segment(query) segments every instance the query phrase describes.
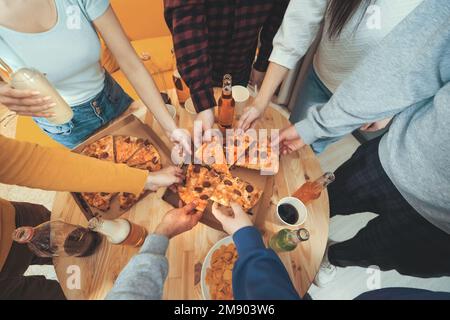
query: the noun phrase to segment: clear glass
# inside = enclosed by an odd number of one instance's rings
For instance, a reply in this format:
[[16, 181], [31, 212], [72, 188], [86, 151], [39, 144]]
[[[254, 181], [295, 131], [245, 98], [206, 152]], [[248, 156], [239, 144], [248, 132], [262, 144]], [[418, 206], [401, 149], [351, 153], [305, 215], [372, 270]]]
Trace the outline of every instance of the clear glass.
[[50, 110], [56, 115], [46, 119], [50, 122], [59, 125], [67, 123], [72, 120], [73, 116], [74, 116], [73, 111], [70, 107], [57, 91], [43, 74], [37, 70], [28, 68], [22, 68], [11, 74], [11, 86], [20, 90], [28, 90], [39, 91], [43, 97], [52, 97], [51, 101], [57, 105]]
[[36, 227], [21, 227], [15, 230], [12, 237], [14, 241], [23, 244], [27, 244], [31, 251], [40, 257], [70, 257], [68, 256], [83, 257], [88, 256], [94, 253], [101, 240], [99, 235], [85, 228], [60, 221], [52, 221], [40, 225]]

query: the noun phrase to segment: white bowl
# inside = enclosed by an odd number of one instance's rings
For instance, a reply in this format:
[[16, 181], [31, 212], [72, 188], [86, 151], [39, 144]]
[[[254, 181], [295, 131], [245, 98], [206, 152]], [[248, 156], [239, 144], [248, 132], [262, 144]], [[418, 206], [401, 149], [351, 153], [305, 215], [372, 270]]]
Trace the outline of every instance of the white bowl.
[[226, 246], [232, 243], [234, 244], [234, 242], [231, 236], [226, 237], [220, 240], [211, 248], [203, 262], [201, 273], [201, 286], [202, 296], [204, 300], [211, 300], [211, 296], [210, 294], [208, 285], [206, 283], [206, 277], [207, 271], [211, 266], [211, 260], [213, 253], [221, 247], [221, 246], [226, 245]]

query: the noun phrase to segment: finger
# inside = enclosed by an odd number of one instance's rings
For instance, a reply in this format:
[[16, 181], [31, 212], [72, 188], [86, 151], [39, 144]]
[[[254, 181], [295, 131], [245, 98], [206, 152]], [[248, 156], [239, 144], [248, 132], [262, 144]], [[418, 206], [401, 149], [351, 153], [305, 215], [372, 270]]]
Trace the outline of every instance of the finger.
[[50, 118], [55, 117], [55, 114], [43, 113], [36, 113], [20, 112], [22, 113], [17, 113], [18, 115], [27, 117], [44, 118]]
[[198, 202], [196, 201], [194, 201], [190, 203], [183, 207], [183, 213], [186, 214], [190, 214], [195, 210], [198, 205]]
[[238, 216], [246, 213], [244, 211], [242, 207], [242, 206], [234, 202], [231, 202], [230, 205], [235, 215], [236, 216]]
[[194, 212], [191, 216], [191, 220], [192, 218], [193, 226], [191, 227], [195, 227], [201, 219], [203, 216], [204, 212], [198, 211]]
[[248, 112], [245, 112], [241, 117], [238, 123], [238, 128], [241, 129], [245, 131], [245, 130], [244, 126], [248, 117]]
[[212, 138], [211, 130], [209, 129], [207, 129], [204, 134], [203, 137], [204, 142], [208, 142], [207, 143], [211, 142]]
[[26, 90], [21, 90], [10, 88], [6, 90], [5, 90], [3, 94], [6, 96], [19, 99], [37, 97], [41, 95], [42, 94], [38, 91]]
[[6, 103], [4, 104], [9, 105], [9, 109], [16, 112], [49, 112], [54, 107], [53, 105], [37, 106], [26, 106], [20, 103], [22, 102], [18, 101], [15, 105], [15, 103], [9, 103], [11, 104]]

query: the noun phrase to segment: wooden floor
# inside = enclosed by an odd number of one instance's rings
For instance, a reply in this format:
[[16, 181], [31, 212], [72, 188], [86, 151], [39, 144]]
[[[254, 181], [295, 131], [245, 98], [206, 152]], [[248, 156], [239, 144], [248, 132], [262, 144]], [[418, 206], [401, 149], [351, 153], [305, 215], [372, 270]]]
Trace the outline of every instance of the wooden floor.
[[[321, 289], [313, 286], [310, 290], [310, 293], [314, 299], [323, 300], [334, 299], [343, 300], [352, 299], [362, 293], [372, 289], [374, 284], [372, 280], [373, 276], [372, 270], [368, 270], [363, 268], [352, 267], [350, 268], [339, 268], [336, 280], [327, 287]], [[450, 292], [450, 277], [430, 279], [422, 279], [403, 276], [394, 271], [390, 272], [381, 272], [379, 277], [381, 287], [407, 287], [420, 288], [438, 291], [445, 291]], [[359, 144], [352, 136], [349, 136], [336, 143], [320, 156], [321, 165], [325, 171], [333, 171], [350, 157]], [[375, 215], [368, 213], [363, 213], [349, 217], [336, 217], [331, 220], [330, 234], [330, 238], [335, 241], [342, 241], [350, 238]], [[24, 201], [42, 204], [51, 209], [55, 193], [25, 188], [6, 186], [0, 184], [0, 197], [16, 201]], [[35, 274], [42, 274], [52, 279], [56, 279], [53, 267], [31, 267], [26, 273], [30, 275]], [[14, 129], [14, 123], [13, 121], [7, 129], [0, 127], [0, 133], [13, 135]]]

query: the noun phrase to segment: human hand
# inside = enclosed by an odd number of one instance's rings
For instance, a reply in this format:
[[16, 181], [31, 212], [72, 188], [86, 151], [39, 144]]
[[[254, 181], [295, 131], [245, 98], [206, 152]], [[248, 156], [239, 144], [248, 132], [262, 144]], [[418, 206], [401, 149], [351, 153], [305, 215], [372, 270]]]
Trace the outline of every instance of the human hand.
[[247, 106], [244, 110], [244, 112], [239, 121], [238, 124], [237, 128], [243, 130], [244, 132], [251, 128], [253, 128], [256, 123], [256, 122], [264, 113], [265, 107], [261, 107], [256, 105], [257, 104], [252, 103], [251, 105]]
[[175, 166], [171, 166], [166, 168], [159, 171], [150, 173], [147, 179], [145, 189], [151, 191], [156, 191], [160, 188], [165, 187], [169, 187], [175, 184], [179, 184], [183, 182], [184, 178], [183, 170]]
[[225, 232], [231, 235], [243, 228], [250, 226], [254, 226], [249, 216], [238, 203], [231, 203], [231, 208], [219, 205], [218, 203], [214, 203], [212, 210], [213, 214], [221, 223]]
[[176, 236], [192, 229], [197, 225], [202, 216], [202, 212], [195, 211], [196, 206], [199, 204], [195, 201], [183, 207], [169, 211], [164, 217], [159, 225], [156, 229], [154, 233], [160, 235], [166, 236], [170, 239]]
[[[203, 136], [203, 141], [206, 142], [210, 142], [212, 138], [211, 134], [209, 134], [214, 125], [215, 121], [214, 109], [209, 109], [199, 113], [196, 118], [196, 121], [201, 121]], [[199, 138], [201, 137], [197, 137], [195, 138]], [[200, 144], [195, 144], [198, 145]]]
[[56, 105], [55, 103], [51, 101], [51, 97], [43, 97], [38, 91], [24, 90], [18, 90], [13, 88], [8, 84], [0, 81], [0, 103], [19, 115], [25, 116], [51, 118], [55, 116], [52, 110]]
[[266, 72], [262, 72], [257, 70], [254, 68], [252, 68], [252, 70], [249, 83], [251, 86], [261, 88]]
[[274, 139], [272, 143], [272, 147], [278, 145], [279, 150], [282, 155], [286, 155], [301, 149], [305, 144], [297, 132], [294, 125], [291, 125], [280, 132], [278, 139]]
[[174, 130], [173, 131], [170, 136], [170, 140], [174, 143], [179, 151], [183, 154], [191, 155], [192, 151], [192, 143], [191, 136], [187, 130], [178, 128]]
[[388, 118], [388, 119], [381, 120], [373, 123], [367, 124], [361, 127], [361, 130], [365, 132], [375, 132], [383, 129], [391, 122], [392, 118]]

